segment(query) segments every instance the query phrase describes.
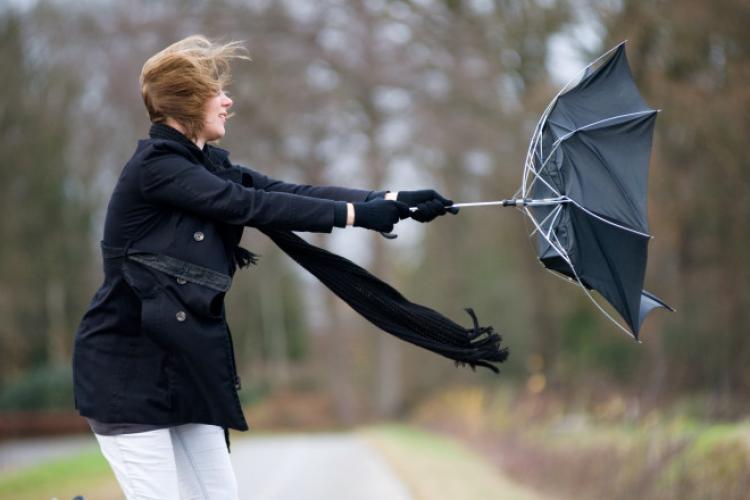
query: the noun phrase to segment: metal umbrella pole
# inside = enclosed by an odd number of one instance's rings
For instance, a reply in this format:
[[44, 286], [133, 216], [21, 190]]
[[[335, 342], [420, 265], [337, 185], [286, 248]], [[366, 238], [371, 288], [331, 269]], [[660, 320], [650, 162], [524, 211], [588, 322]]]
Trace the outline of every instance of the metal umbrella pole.
[[[568, 198], [560, 196], [560, 197], [540, 199], [519, 198], [482, 202], [455, 203], [450, 207], [460, 208], [469, 207], [492, 206], [516, 207], [519, 206], [548, 206], [557, 205], [569, 202]], [[414, 211], [417, 209], [412, 207], [410, 210]]]

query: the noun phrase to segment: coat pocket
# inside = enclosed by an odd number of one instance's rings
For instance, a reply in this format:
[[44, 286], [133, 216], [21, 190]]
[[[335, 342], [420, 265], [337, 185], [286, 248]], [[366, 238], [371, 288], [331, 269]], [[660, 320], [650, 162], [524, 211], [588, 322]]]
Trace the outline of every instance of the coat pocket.
[[192, 343], [203, 337], [222, 331], [224, 320], [224, 300], [225, 292], [204, 283], [200, 275], [194, 280], [190, 280], [190, 273], [171, 274], [137, 262], [125, 261], [124, 266], [124, 276], [141, 301], [141, 325], [143, 333], [163, 348], [173, 352], [185, 350], [186, 344]]

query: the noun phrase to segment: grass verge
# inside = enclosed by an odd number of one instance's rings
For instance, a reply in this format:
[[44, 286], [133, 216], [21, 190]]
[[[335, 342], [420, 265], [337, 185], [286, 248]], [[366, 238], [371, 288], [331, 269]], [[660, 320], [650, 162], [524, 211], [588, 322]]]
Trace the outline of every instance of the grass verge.
[[750, 419], [723, 421], [697, 418], [680, 411], [681, 405], [643, 409], [636, 398], [626, 399], [617, 393], [587, 402], [567, 401], [555, 393], [531, 394], [522, 389], [469, 387], [445, 389], [426, 400], [414, 411], [413, 420], [417, 425], [449, 435], [464, 442], [513, 478], [539, 491], [566, 498], [622, 500], [698, 500], [718, 498], [725, 500], [747, 500], [750, 489]]
[[56, 498], [60, 500], [69, 500], [80, 494], [87, 499], [107, 500], [121, 498], [122, 494], [108, 463], [97, 447], [79, 453], [69, 458], [58, 459], [25, 469], [0, 475], [0, 498], [10, 500], [35, 500]]
[[396, 473], [405, 483], [416, 500], [453, 500], [459, 498], [463, 500], [540, 500], [542, 497], [505, 476], [495, 467], [457, 440], [429, 432], [404, 424], [385, 424], [361, 428], [358, 432], [370, 445], [381, 453], [394, 469]]

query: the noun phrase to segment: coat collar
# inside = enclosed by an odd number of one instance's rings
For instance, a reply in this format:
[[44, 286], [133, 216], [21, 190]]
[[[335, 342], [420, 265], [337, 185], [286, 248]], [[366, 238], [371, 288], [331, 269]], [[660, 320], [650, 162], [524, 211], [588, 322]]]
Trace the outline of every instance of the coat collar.
[[222, 164], [228, 155], [227, 151], [206, 143], [202, 150], [191, 140], [180, 131], [164, 123], [152, 123], [149, 132], [149, 137], [153, 139], [164, 139], [174, 141], [184, 146], [204, 164], [212, 171], [221, 171], [226, 167]]
[[197, 152], [205, 153], [206, 149], [206, 144], [202, 150], [192, 141], [182, 133], [176, 129], [164, 123], [152, 123], [149, 132], [149, 136], [152, 138], [166, 139], [175, 141]]

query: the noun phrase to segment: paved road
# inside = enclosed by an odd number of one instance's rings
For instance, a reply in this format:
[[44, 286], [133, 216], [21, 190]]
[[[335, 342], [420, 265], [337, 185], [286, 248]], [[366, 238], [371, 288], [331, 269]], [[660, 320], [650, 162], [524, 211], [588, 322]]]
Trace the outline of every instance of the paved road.
[[[412, 496], [380, 455], [355, 434], [342, 433], [294, 434], [251, 437], [232, 436], [232, 451], [230, 455], [236, 473], [241, 499], [264, 500], [380, 500], [412, 500]], [[0, 443], [0, 474], [40, 463], [50, 459], [73, 456], [86, 449], [98, 449], [93, 433], [79, 436], [25, 439]]]
[[97, 441], [92, 433], [60, 437], [48, 437], [16, 439], [0, 442], [0, 473], [35, 465], [51, 459], [70, 457], [75, 455], [86, 449], [98, 449]]
[[283, 435], [237, 438], [233, 436], [231, 458], [237, 475], [240, 497], [255, 500], [331, 500], [411, 500], [412, 497], [385, 461], [360, 438], [351, 434], [317, 434], [313, 435]]

